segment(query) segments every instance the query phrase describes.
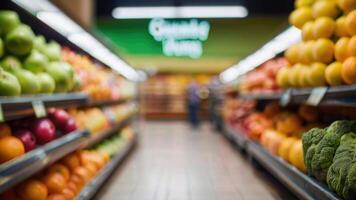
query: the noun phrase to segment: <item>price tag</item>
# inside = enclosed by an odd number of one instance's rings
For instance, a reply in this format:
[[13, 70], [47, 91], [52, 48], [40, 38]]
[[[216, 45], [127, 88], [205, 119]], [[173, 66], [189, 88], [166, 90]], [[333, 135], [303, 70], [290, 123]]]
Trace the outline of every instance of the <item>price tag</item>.
[[37, 118], [44, 117], [46, 116], [46, 110], [44, 105], [42, 101], [33, 101], [32, 104], [33, 108], [35, 112], [35, 114]]
[[319, 104], [325, 95], [327, 91], [328, 88], [326, 87], [316, 87], [318, 88], [314, 88], [311, 92], [311, 93], [306, 102], [307, 105], [316, 106]]
[[2, 106], [0, 103], [0, 122], [4, 122], [5, 120], [3, 111]]
[[290, 103], [291, 97], [291, 89], [287, 89], [282, 95], [280, 99], [279, 104], [284, 107], [288, 105]]

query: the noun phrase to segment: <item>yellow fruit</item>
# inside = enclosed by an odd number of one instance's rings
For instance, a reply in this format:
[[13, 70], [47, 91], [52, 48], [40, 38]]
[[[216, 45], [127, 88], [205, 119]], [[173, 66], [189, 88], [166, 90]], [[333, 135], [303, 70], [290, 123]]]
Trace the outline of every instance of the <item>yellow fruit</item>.
[[356, 10], [351, 11], [346, 17], [346, 20], [345, 21], [346, 27], [348, 31], [351, 36], [356, 35]]
[[312, 11], [311, 8], [307, 7], [302, 7], [295, 10], [290, 14], [289, 19], [290, 24], [291, 24], [301, 29], [303, 25], [307, 22], [312, 20], [313, 19], [312, 15]]
[[289, 82], [291, 86], [296, 87], [300, 87], [299, 82], [299, 78], [302, 70], [305, 65], [301, 64], [297, 64], [295, 65], [291, 68], [291, 69], [289, 73]]
[[299, 78], [298, 76], [299, 80], [298, 79], [299, 83], [299, 86], [303, 88], [304, 87], [308, 87], [309, 85], [307, 78], [309, 75], [310, 68], [306, 66], [302, 66], [302, 67], [299, 73]]
[[346, 17], [344, 16], [339, 17], [336, 21], [336, 25], [335, 32], [338, 37], [345, 37], [349, 36], [348, 29], [347, 31], [346, 24]]
[[338, 0], [338, 6], [346, 13], [350, 12], [351, 11], [356, 9], [356, 0]]
[[310, 70], [309, 68], [308, 79], [308, 84], [311, 86], [324, 86], [325, 84], [325, 75], [326, 65], [322, 63], [313, 63], [311, 66]]
[[344, 82], [348, 84], [355, 84], [356, 82], [356, 57], [348, 57], [343, 63], [342, 69], [341, 71], [341, 75]]
[[298, 8], [303, 7], [307, 6], [305, 7], [309, 7], [317, 0], [296, 0], [295, 3], [295, 7]]
[[354, 35], [349, 41], [347, 51], [347, 55], [350, 56], [356, 56], [356, 35]]
[[335, 57], [337, 61], [343, 62], [348, 56], [348, 46], [350, 38], [344, 37], [338, 40], [335, 45]]
[[295, 44], [290, 46], [285, 53], [285, 56], [289, 62], [289, 63], [294, 64], [299, 62], [299, 52], [300, 54], [299, 50], [301, 45], [301, 43], [299, 44]]
[[342, 84], [341, 71], [342, 67], [342, 63], [340, 62], [334, 62], [328, 66], [325, 71], [325, 78], [327, 83], [332, 86], [340, 85]]
[[284, 67], [278, 71], [276, 79], [278, 85], [282, 88], [288, 88], [290, 86], [289, 81], [289, 74], [290, 68], [286, 67]]
[[284, 139], [278, 149], [278, 155], [284, 159], [288, 161], [289, 157], [289, 153], [291, 146], [292, 148], [293, 143], [297, 141], [297, 139], [293, 137], [286, 137], [288, 138]]
[[333, 60], [334, 52], [334, 45], [332, 41], [328, 39], [323, 38], [316, 40], [313, 46], [313, 60], [317, 62], [328, 63], [329, 63]]
[[335, 22], [332, 18], [328, 17], [320, 17], [316, 19], [313, 25], [313, 36], [315, 39], [322, 38], [330, 38], [333, 34], [335, 30], [336, 24], [335, 26]]
[[314, 39], [313, 28], [313, 23], [314, 25], [313, 21], [308, 21], [310, 22], [306, 22], [303, 26], [302, 29], [302, 37], [304, 41], [312, 40]]
[[300, 53], [300, 61], [305, 64], [308, 64], [313, 62], [313, 57], [312, 53], [313, 51], [314, 41], [308, 41], [304, 43], [301, 48]]
[[300, 170], [304, 172], [306, 171], [305, 165], [304, 164], [303, 145], [301, 140], [300, 139], [296, 141], [295, 141], [289, 151], [289, 159], [288, 159], [290, 162], [292, 164]]
[[338, 13], [339, 13], [338, 10], [336, 3], [337, 2], [332, 1], [328, 1], [324, 0], [325, 1], [317, 1], [317, 2], [313, 4], [312, 9], [312, 14], [315, 19], [324, 16], [333, 18], [337, 17]]

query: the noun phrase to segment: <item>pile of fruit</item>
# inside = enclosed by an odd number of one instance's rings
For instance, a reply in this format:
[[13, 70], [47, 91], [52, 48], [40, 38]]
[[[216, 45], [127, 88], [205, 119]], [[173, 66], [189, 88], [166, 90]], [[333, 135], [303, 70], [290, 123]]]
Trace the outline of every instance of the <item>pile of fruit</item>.
[[303, 42], [293, 45], [285, 52], [285, 56], [292, 66], [283, 68], [278, 72], [277, 79], [278, 85], [283, 88], [293, 87], [298, 88], [302, 87], [333, 86], [345, 84], [352, 84], [356, 83], [356, 2], [353, 0], [296, 0], [296, 9], [290, 15], [289, 20], [291, 24], [302, 30], [302, 36]]
[[131, 116], [138, 111], [138, 107], [136, 103], [125, 103], [127, 104], [122, 104], [105, 108], [104, 111], [105, 115], [109, 117], [111, 122], [115, 123], [119, 123], [127, 119]]
[[284, 58], [278, 58], [267, 61], [256, 69], [244, 76], [240, 83], [239, 90], [241, 92], [250, 92], [254, 93], [269, 92], [273, 92], [279, 89], [279, 86], [277, 85], [276, 78], [278, 72], [281, 68], [289, 65], [288, 61]]
[[75, 199], [85, 185], [89, 183], [97, 174], [110, 160], [110, 158], [119, 153], [124, 146], [133, 139], [134, 133], [131, 127], [126, 127], [118, 133], [107, 139], [92, 149], [82, 150], [69, 154], [59, 161], [53, 164], [46, 169], [29, 179], [8, 190], [0, 195], [0, 199], [13, 200], [21, 199], [22, 200], [71, 200]]
[[30, 27], [20, 22], [19, 17], [16, 12], [4, 10], [0, 12], [0, 57], [1, 61], [0, 66], [0, 96], [15, 96], [23, 94], [34, 94], [60, 92], [68, 92], [76, 89], [78, 83], [74, 72], [72, 68], [68, 63], [61, 61], [61, 48], [59, 44], [53, 41], [46, 43], [45, 38], [40, 35], [36, 36]]
[[73, 68], [81, 82], [80, 90], [88, 94], [94, 100], [105, 100], [109, 99], [116, 100], [114, 99], [124, 98], [125, 94], [121, 94], [124, 87], [121, 83], [124, 81], [122, 77], [114, 73], [110, 70], [98, 64], [93, 62], [89, 57], [84, 55], [80, 55], [74, 52], [67, 48], [62, 49], [62, 57], [63, 61], [68, 62]]
[[303, 149], [306, 167], [308, 174], [313, 176], [320, 181], [326, 183], [330, 189], [342, 197], [346, 200], [351, 200], [356, 199], [356, 125], [356, 121], [336, 121], [328, 127], [324, 129], [314, 128], [303, 134]]
[[66, 134], [74, 132], [77, 128], [76, 124], [73, 118], [65, 111], [61, 109], [50, 109], [48, 117], [36, 119], [32, 118], [21, 120], [14, 121], [7, 124], [2, 122], [0, 125], [0, 164], [16, 158], [34, 149], [39, 145], [43, 145], [54, 140], [59, 137]]

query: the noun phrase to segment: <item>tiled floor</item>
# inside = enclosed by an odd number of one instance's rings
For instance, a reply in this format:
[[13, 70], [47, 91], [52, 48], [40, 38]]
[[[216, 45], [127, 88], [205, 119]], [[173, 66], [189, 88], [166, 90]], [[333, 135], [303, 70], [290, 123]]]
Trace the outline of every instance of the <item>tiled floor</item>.
[[147, 122], [143, 127], [143, 132], [140, 137], [140, 142], [136, 149], [116, 172], [112, 176], [103, 188], [102, 187], [95, 199], [104, 200], [272, 200], [276, 199], [291, 200], [295, 198], [265, 172], [260, 172], [249, 163], [247, 159], [234, 149], [220, 134], [213, 132], [208, 124], [203, 124], [199, 131], [192, 131], [188, 125], [183, 122], [169, 121], [163, 122]]

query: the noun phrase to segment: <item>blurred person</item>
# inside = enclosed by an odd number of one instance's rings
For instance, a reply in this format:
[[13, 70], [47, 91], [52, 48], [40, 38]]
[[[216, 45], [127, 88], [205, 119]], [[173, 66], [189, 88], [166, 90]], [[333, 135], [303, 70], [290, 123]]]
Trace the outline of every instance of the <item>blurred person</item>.
[[199, 88], [198, 84], [194, 81], [191, 81], [188, 86], [187, 90], [188, 98], [188, 118], [193, 128], [198, 128], [199, 124], [199, 115], [198, 117], [199, 111], [200, 98], [199, 95]]

